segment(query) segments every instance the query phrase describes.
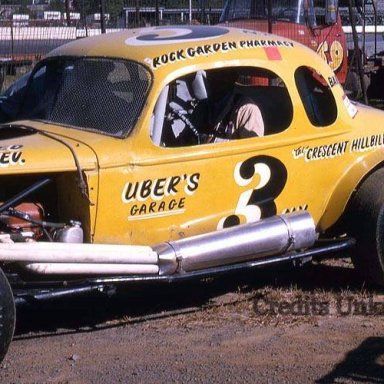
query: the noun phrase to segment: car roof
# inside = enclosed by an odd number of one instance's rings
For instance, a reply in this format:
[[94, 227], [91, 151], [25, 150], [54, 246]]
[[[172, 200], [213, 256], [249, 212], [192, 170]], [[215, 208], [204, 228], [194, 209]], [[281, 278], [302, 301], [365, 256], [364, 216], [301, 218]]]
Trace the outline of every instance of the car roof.
[[289, 59], [311, 62], [319, 57], [314, 52], [298, 43], [286, 38], [265, 33], [223, 26], [215, 26], [189, 25], [187, 26], [169, 26], [132, 29], [81, 39], [64, 45], [52, 51], [48, 56], [77, 56], [110, 57], [128, 59], [142, 63], [153, 70], [176, 69], [184, 66], [210, 62], [214, 65], [219, 66], [220, 60], [255, 59], [265, 61]]

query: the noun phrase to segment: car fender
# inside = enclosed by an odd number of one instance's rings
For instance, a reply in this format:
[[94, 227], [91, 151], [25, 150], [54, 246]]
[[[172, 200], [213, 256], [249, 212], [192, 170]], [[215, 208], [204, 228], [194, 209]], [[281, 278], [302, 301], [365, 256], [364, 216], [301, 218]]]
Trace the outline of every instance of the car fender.
[[335, 187], [326, 205], [326, 209], [318, 224], [318, 229], [321, 233], [325, 231], [338, 221], [346, 208], [348, 203], [361, 182], [364, 179], [375, 171], [380, 165], [384, 163], [382, 150], [376, 150], [378, 151], [371, 152], [357, 158], [355, 162], [350, 165], [345, 171]]

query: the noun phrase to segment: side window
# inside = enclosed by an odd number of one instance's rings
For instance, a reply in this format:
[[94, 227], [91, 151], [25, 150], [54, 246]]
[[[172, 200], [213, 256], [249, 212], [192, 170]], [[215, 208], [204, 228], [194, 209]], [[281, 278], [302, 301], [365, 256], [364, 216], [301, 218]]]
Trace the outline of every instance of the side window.
[[264, 136], [281, 132], [288, 128], [293, 118], [293, 109], [292, 102], [286, 87], [282, 79], [272, 72], [264, 69], [247, 67], [224, 68], [195, 72], [176, 80], [171, 83], [161, 92], [153, 114], [151, 134], [153, 142], [157, 145], [165, 147], [179, 147], [212, 143], [218, 143], [233, 140]]
[[317, 127], [322, 127], [330, 125], [336, 120], [337, 114], [337, 106], [332, 92], [326, 80], [317, 72], [313, 69], [304, 66], [298, 68], [295, 73], [295, 82], [307, 115], [312, 124]]

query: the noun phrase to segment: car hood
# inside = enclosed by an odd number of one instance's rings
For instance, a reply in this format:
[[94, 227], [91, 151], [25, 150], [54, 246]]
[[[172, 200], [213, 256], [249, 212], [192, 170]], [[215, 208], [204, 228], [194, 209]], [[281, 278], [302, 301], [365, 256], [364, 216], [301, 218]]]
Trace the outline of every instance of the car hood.
[[97, 160], [93, 150], [86, 145], [76, 140], [43, 131], [39, 131], [32, 128], [26, 127], [21, 124], [14, 125], [5, 125], [0, 128], [0, 175], [18, 173], [16, 174], [67, 171], [72, 171], [77, 169], [76, 163], [77, 159], [82, 170], [97, 168]]

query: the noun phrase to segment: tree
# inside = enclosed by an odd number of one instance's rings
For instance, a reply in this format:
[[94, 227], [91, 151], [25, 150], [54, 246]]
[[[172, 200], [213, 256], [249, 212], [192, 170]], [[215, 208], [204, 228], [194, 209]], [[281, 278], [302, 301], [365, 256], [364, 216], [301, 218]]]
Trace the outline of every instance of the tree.
[[[71, 2], [75, 11], [80, 13], [85, 16], [96, 13], [100, 13], [101, 1], [99, 0], [75, 0]], [[114, 15], [119, 14], [122, 10], [124, 6], [124, 0], [105, 0], [106, 9], [106, 13], [109, 13], [111, 17]]]
[[50, 11], [54, 11], [65, 12], [65, 7], [64, 2], [63, 2], [60, 0], [51, 0], [49, 4], [48, 9]]

